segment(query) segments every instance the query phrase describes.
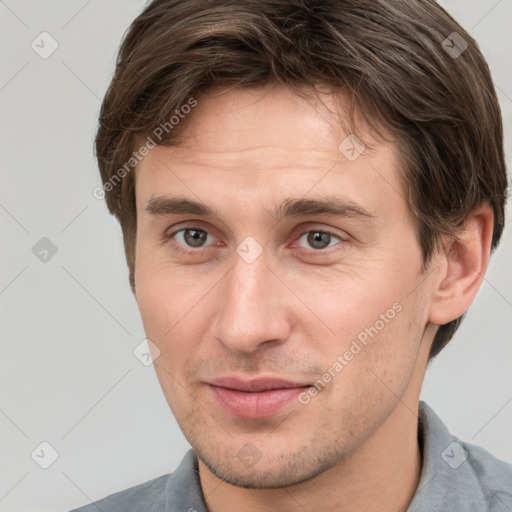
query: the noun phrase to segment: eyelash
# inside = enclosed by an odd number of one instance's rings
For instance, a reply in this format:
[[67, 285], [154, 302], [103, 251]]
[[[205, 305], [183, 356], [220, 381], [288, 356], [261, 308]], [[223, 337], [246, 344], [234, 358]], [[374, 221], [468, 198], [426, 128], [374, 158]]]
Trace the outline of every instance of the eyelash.
[[[207, 236], [211, 234], [206, 230], [197, 226], [190, 225], [190, 226], [183, 227], [169, 234], [164, 234], [163, 241], [165, 244], [175, 237], [178, 233], [190, 230], [195, 230], [207, 233]], [[310, 228], [300, 233], [297, 239], [298, 240], [306, 234], [313, 232], [317, 233], [328, 234], [332, 237], [338, 240], [339, 243], [348, 241], [339, 235], [329, 231], [321, 229], [312, 229]], [[211, 248], [211, 246], [185, 249], [183, 248], [183, 244], [177, 242], [176, 250], [181, 253], [189, 255], [198, 252], [198, 251]], [[309, 249], [309, 254], [326, 255], [331, 247], [328, 247], [323, 249]]]

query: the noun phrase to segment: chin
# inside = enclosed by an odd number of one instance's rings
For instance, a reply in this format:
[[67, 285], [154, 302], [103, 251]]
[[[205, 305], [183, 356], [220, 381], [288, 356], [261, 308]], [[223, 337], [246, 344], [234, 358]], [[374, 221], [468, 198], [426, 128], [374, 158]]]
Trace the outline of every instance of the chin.
[[239, 451], [229, 450], [224, 452], [220, 457], [212, 452], [205, 454], [203, 450], [194, 448], [195, 452], [200, 460], [216, 477], [224, 482], [237, 487], [249, 489], [274, 489], [292, 486], [308, 481], [334, 466], [339, 462], [338, 454], [332, 451], [319, 453], [313, 448], [308, 449], [302, 448], [290, 453], [281, 453], [269, 455], [262, 455], [253, 465], [250, 460], [239, 457]]

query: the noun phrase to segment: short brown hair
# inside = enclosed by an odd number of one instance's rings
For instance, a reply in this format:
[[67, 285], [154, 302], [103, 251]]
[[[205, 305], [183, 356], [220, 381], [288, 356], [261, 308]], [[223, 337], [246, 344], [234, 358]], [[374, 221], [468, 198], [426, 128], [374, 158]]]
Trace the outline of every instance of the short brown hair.
[[[121, 222], [131, 286], [134, 291], [135, 244], [137, 228], [133, 169], [137, 163], [132, 156], [137, 141], [150, 135], [156, 126], [167, 122], [192, 97], [215, 85], [229, 84], [236, 87], [258, 87], [273, 83], [283, 84], [291, 88], [325, 83], [349, 92], [362, 115], [395, 136], [404, 162], [402, 174], [425, 263], [429, 261], [443, 235], [454, 235], [469, 213], [481, 203], [489, 203], [494, 213], [493, 250], [497, 245], [503, 229], [507, 182], [501, 113], [488, 66], [475, 41], [456, 21], [433, 0], [152, 0], [130, 26], [121, 45], [113, 78], [103, 101], [95, 144], [100, 173], [105, 186], [105, 198], [110, 211]], [[438, 328], [430, 354], [434, 357], [451, 339], [462, 317]], [[164, 145], [176, 144], [176, 132], [169, 130], [157, 143]]]

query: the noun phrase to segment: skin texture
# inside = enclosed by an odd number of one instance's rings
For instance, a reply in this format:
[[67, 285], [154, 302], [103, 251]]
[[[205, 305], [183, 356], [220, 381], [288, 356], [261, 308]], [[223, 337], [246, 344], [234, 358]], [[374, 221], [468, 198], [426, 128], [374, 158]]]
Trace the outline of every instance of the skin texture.
[[[436, 326], [448, 322], [466, 310], [476, 294], [488, 261], [492, 215], [485, 205], [474, 211], [458, 241], [446, 241], [445, 247], [422, 273], [422, 255], [399, 175], [399, 161], [394, 144], [375, 141], [361, 119], [357, 130], [374, 146], [352, 162], [337, 147], [346, 138], [334, 112], [337, 105], [332, 96], [302, 98], [282, 86], [255, 89], [213, 90], [201, 97], [183, 127], [179, 146], [153, 148], [136, 169], [137, 230], [135, 292], [146, 334], [160, 352], [154, 364], [163, 392], [184, 434], [199, 457], [200, 480], [209, 511], [316, 511], [321, 503], [323, 511], [405, 510], [413, 497], [420, 475], [421, 457], [417, 439], [417, 410], [420, 391]], [[395, 304], [401, 308], [355, 356], [306, 405], [294, 400], [269, 418], [244, 419], [228, 414], [217, 404], [206, 382], [215, 377], [235, 376], [248, 380], [258, 377], [277, 377], [313, 385], [350, 347], [359, 334], [377, 322]], [[269, 212], [288, 198], [318, 199], [335, 193], [367, 210], [373, 217], [318, 215], [274, 219]], [[183, 197], [208, 205], [216, 215], [154, 215], [145, 210], [150, 198]], [[235, 250], [248, 237], [253, 237], [264, 252], [248, 264]], [[202, 246], [190, 246], [183, 230], [188, 226], [209, 233]], [[320, 250], [310, 243], [316, 231], [332, 233]], [[238, 455], [248, 444], [258, 460], [250, 464]]]

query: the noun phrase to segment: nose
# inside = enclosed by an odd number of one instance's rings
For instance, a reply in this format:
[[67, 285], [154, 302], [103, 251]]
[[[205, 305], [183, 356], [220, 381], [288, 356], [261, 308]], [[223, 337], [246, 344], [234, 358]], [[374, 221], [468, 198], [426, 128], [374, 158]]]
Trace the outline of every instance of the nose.
[[250, 264], [236, 254], [234, 258], [234, 265], [219, 285], [217, 298], [219, 301], [218, 312], [213, 328], [214, 337], [232, 351], [247, 353], [254, 352], [260, 349], [263, 344], [269, 345], [283, 343], [289, 336], [291, 328], [291, 319], [288, 315], [289, 311], [286, 306], [289, 302], [290, 292], [278, 276], [278, 272], [271, 270], [264, 255], [265, 250], [262, 255]]

